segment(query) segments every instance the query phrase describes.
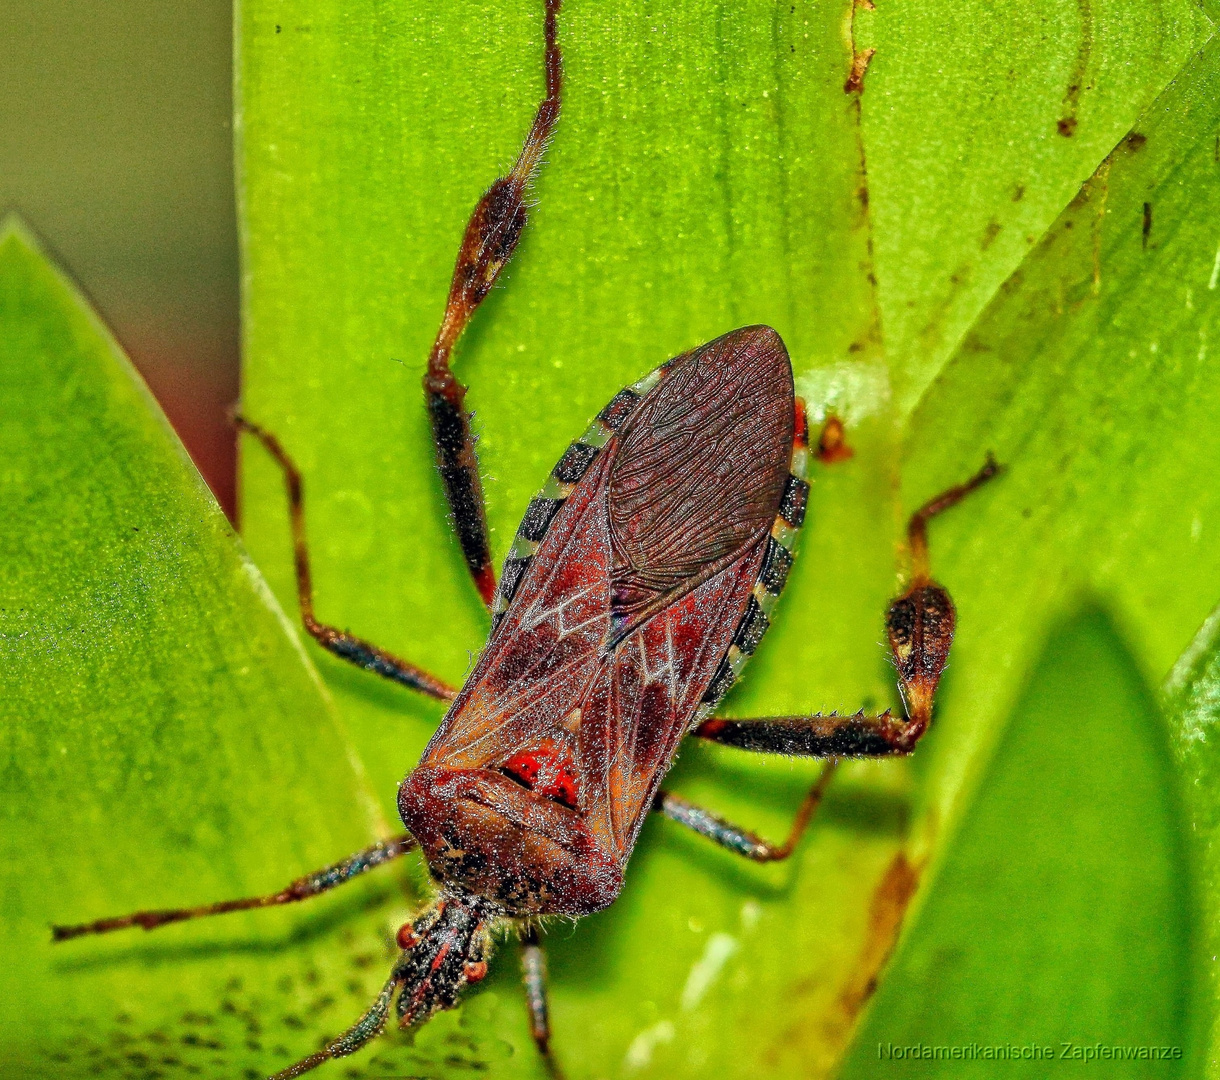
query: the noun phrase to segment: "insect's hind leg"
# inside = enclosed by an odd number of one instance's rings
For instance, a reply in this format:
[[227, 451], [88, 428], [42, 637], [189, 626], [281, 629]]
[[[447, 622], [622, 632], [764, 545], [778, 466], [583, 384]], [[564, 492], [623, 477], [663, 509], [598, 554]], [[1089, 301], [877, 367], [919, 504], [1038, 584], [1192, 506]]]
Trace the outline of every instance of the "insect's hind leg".
[[828, 761], [819, 776], [806, 795], [794, 818], [787, 839], [781, 844], [772, 844], [751, 831], [730, 823], [707, 810], [665, 790], [659, 791], [654, 801], [654, 810], [728, 849], [755, 862], [772, 862], [787, 859], [793, 852], [821, 802], [837, 767], [837, 761]]
[[455, 690], [437, 677], [353, 635], [317, 621], [314, 614], [310, 561], [305, 531], [303, 485], [301, 474], [276, 437], [256, 424], [238, 416], [234, 420], [237, 427], [258, 439], [277, 462], [283, 474], [288, 497], [294, 544], [294, 559], [299, 608], [304, 628], [322, 647], [357, 666], [440, 700], [448, 701], [454, 698]]
[[297, 879], [277, 893], [219, 902], [198, 907], [141, 911], [118, 917], [106, 918], [83, 924], [52, 927], [52, 941], [62, 941], [86, 935], [106, 933], [134, 927], [150, 930], [173, 923], [236, 911], [276, 906], [297, 902], [326, 892], [370, 870], [405, 854], [415, 847], [414, 838], [407, 833], [385, 841], [381, 841], [339, 862]]
[[911, 516], [907, 529], [912, 569], [907, 590], [891, 603], [886, 619], [887, 632], [907, 715], [905, 721], [887, 711], [878, 715], [857, 714], [841, 716], [835, 713], [753, 719], [709, 719], [695, 729], [694, 736], [747, 750], [809, 757], [883, 757], [910, 753], [930, 723], [936, 688], [946, 665], [955, 630], [956, 613], [949, 593], [930, 576], [927, 536], [927, 523], [1001, 472], [990, 454], [983, 468], [965, 483], [951, 487], [924, 505]]
[[490, 608], [495, 600], [496, 582], [492, 564], [484, 500], [469, 413], [463, 408], [467, 389], [454, 375], [449, 364], [455, 344], [514, 252], [527, 222], [526, 194], [559, 118], [562, 86], [562, 68], [557, 29], [560, 0], [545, 0], [545, 93], [517, 159], [508, 174], [495, 180], [476, 206], [468, 222], [455, 265], [445, 311], [430, 354], [424, 384], [438, 466], [455, 529], [468, 569], [485, 604]]

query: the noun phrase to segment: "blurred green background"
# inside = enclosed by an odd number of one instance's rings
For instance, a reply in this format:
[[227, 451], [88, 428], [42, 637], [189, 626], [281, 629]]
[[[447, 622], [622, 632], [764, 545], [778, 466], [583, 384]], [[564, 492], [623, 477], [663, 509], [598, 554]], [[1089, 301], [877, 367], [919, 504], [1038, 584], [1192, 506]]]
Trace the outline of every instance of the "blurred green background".
[[0, 215], [16, 210], [90, 295], [153, 390], [230, 517], [234, 508], [234, 438], [224, 415], [238, 388], [238, 270], [232, 159], [231, 2], [221, 0], [0, 0], [0, 17], [5, 44], [0, 65]]

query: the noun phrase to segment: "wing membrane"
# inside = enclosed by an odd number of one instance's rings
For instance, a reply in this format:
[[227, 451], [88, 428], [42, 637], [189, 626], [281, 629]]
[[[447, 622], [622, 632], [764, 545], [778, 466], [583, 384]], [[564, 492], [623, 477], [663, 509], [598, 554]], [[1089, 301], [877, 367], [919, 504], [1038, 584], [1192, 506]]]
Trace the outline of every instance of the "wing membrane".
[[424, 755], [423, 764], [462, 769], [501, 769], [509, 760], [556, 761], [571, 754], [579, 772], [579, 811], [604, 850], [626, 860], [659, 783], [730, 644], [758, 576], [787, 475], [795, 419], [791, 373], [784, 347], [772, 330], [747, 327], [670, 362], [616, 434], [607, 431], [607, 442], [559, 507], [548, 506], [547, 522], [487, 648]]

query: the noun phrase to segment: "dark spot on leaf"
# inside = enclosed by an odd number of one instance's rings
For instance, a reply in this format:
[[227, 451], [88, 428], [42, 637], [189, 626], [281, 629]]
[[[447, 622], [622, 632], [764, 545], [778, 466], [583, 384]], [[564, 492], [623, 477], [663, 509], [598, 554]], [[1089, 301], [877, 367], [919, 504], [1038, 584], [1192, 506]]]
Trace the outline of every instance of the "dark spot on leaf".
[[206, 1014], [188, 1012], [182, 1015], [181, 1021], [183, 1024], [194, 1025], [210, 1025], [214, 1023], [214, 1018]]

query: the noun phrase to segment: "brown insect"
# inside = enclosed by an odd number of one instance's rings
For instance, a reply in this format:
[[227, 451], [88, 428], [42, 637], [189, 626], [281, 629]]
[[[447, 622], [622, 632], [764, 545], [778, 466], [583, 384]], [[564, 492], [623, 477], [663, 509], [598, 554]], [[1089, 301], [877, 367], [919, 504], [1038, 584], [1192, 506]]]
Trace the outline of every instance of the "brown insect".
[[[770, 862], [790, 855], [828, 785], [837, 758], [907, 754], [925, 731], [954, 632], [955, 614], [949, 595], [928, 574], [926, 523], [998, 471], [994, 463], [917, 511], [908, 526], [912, 565], [909, 587], [888, 609], [887, 628], [907, 715], [814, 715], [745, 720], [716, 720], [714, 710], [762, 639], [787, 578], [807, 502], [808, 431], [784, 344], [767, 326], [743, 327], [674, 359], [616, 395], [559, 461], [542, 492], [529, 504], [496, 587], [465, 391], [448, 367], [453, 346], [514, 250], [526, 222], [525, 192], [558, 119], [562, 78], [556, 24], [560, 0], [546, 0], [546, 94], [515, 166], [482, 197], [468, 224], [424, 382], [440, 470], [465, 560], [493, 619], [489, 642], [461, 690], [362, 640], [315, 620], [299, 475], [274, 435], [239, 420], [277, 459], [285, 474], [293, 522], [299, 599], [304, 626], [322, 646], [362, 667], [452, 704], [419, 763], [399, 787], [398, 806], [408, 832], [302, 878], [276, 894], [175, 910], [149, 911], [54, 930], [55, 940], [303, 900], [420, 846], [438, 888], [435, 902], [397, 933], [401, 953], [375, 1003], [350, 1030], [277, 1076], [288, 1079], [357, 1050], [383, 1029], [393, 1009], [404, 1027], [455, 1004], [463, 986], [484, 978], [493, 935], [500, 927], [518, 927], [533, 1036], [552, 1070], [544, 965], [537, 924], [546, 915], [586, 916], [614, 902], [645, 816], [654, 810], [751, 859]], [[801, 804], [786, 842], [777, 846], [659, 788], [680, 744], [688, 735], [754, 751], [827, 758], [828, 765]], [[822, 433], [821, 456], [827, 462], [850, 456], [837, 420]]]

